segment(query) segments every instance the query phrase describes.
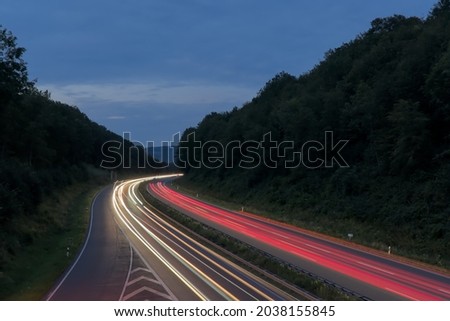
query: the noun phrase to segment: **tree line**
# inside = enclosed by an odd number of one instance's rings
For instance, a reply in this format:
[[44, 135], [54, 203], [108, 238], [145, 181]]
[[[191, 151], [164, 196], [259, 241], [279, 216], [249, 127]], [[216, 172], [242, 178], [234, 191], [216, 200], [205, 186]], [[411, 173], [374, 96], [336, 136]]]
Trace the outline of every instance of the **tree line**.
[[[37, 220], [43, 224], [42, 234], [51, 223], [39, 215], [37, 208], [43, 199], [74, 183], [86, 181], [93, 177], [103, 176], [106, 182], [110, 177], [110, 173], [101, 169], [100, 165], [105, 156], [101, 149], [104, 143], [109, 141], [120, 142], [124, 145], [115, 152], [123, 154], [112, 163], [108, 163], [109, 167], [115, 169], [115, 174], [126, 175], [148, 173], [150, 165], [139, 169], [137, 164], [151, 164], [151, 160], [145, 162], [140, 159], [147, 157], [145, 151], [102, 126], [92, 121], [76, 107], [52, 100], [49, 92], [37, 89], [36, 82], [28, 79], [27, 64], [22, 57], [26, 49], [19, 46], [12, 32], [0, 25], [0, 269], [9, 260], [13, 259], [15, 253], [28, 244], [40, 233], [29, 231], [23, 226]], [[128, 168], [124, 169], [119, 160], [128, 159]]]
[[[268, 211], [278, 218], [342, 236], [353, 231], [358, 241], [384, 248], [391, 246], [440, 264], [450, 262], [450, 203], [448, 199], [450, 185], [450, 0], [440, 0], [425, 19], [397, 15], [373, 20], [369, 29], [347, 43], [326, 53], [323, 60], [310, 71], [297, 77], [284, 72], [278, 74], [266, 84], [252, 100], [227, 112], [208, 114], [197, 126], [186, 129], [182, 137], [178, 154], [179, 163], [186, 165], [186, 183], [193, 185], [200, 190]], [[304, 166], [288, 167], [285, 162], [296, 157], [295, 151], [308, 141], [323, 142], [325, 132], [332, 132], [335, 139], [349, 142], [339, 151], [348, 166], [319, 166], [313, 169]], [[204, 166], [217, 159], [217, 149], [197, 149], [196, 140], [202, 144], [213, 141], [225, 147], [232, 142], [257, 142], [252, 151], [254, 166], [250, 169], [238, 165], [249, 160], [248, 155], [232, 148], [224, 150], [225, 156], [236, 166]], [[281, 154], [278, 149], [266, 149], [259, 143], [268, 132], [275, 142], [293, 142], [294, 147]], [[309, 157], [318, 160], [323, 152], [319, 148], [310, 151]], [[281, 166], [267, 166], [267, 157]], [[193, 166], [194, 156], [203, 166]]]

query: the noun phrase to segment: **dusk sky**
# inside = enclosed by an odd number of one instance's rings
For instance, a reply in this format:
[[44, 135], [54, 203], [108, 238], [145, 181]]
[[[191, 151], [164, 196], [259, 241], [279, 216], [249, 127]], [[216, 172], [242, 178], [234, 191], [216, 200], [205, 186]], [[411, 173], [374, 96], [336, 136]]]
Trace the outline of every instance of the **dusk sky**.
[[18, 39], [18, 44], [27, 49], [25, 56], [31, 80], [36, 78], [38, 89], [50, 91], [53, 99], [76, 106], [93, 120], [120, 135], [124, 132], [131, 132], [131, 139], [143, 142], [154, 141], [156, 145], [171, 139], [174, 134], [199, 123], [204, 116], [212, 111], [222, 112], [240, 106], [252, 99], [268, 80], [283, 70], [296, 76], [308, 71], [322, 60], [325, 52], [353, 39], [359, 34], [368, 30], [373, 19], [398, 14], [425, 18], [437, 0], [384, 0], [372, 1], [350, 0], [321, 0], [313, 1], [291, 0], [276, 1], [252, 0], [226, 0], [222, 1], [190, 0], [159, 1], [151, 0], [81, 0], [73, 1], [51, 0], [0, 0], [0, 24], [12, 32]]

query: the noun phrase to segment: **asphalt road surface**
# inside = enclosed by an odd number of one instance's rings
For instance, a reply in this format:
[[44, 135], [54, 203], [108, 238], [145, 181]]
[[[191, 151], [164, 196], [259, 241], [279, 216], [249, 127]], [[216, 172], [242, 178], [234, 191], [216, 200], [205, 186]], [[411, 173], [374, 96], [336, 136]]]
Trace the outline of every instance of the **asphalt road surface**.
[[111, 201], [111, 195], [114, 187], [109, 186], [98, 193], [91, 205], [91, 221], [87, 237], [83, 248], [77, 257], [74, 263], [45, 298], [49, 300], [118, 300], [128, 273], [131, 254], [131, 250], [130, 245], [114, 220], [112, 214], [114, 210]]
[[281, 259], [348, 289], [364, 297], [374, 300], [450, 300], [450, 279], [449, 275], [419, 264], [415, 264], [388, 254], [350, 245], [331, 238], [323, 236], [257, 216], [250, 213], [230, 211], [182, 194], [170, 188], [160, 181], [149, 183], [147, 189], [151, 194], [167, 204], [203, 223], [211, 226], [234, 237]]
[[55, 285], [45, 299], [49, 300], [293, 300], [297, 298], [290, 295], [212, 250], [187, 234], [174, 223], [161, 217], [144, 202], [137, 189], [142, 179], [119, 182], [102, 190], [94, 199], [91, 209], [91, 222], [84, 246], [68, 270]]

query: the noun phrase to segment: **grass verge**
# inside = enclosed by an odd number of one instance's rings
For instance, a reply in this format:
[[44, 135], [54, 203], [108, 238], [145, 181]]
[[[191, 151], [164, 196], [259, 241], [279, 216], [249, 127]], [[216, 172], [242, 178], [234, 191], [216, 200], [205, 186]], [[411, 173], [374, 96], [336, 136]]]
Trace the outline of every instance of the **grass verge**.
[[48, 197], [42, 202], [37, 211], [38, 221], [22, 222], [28, 228], [36, 230], [42, 228], [44, 232], [37, 235], [32, 242], [15, 254], [14, 259], [4, 266], [0, 274], [0, 300], [41, 300], [47, 293], [51, 287], [73, 260], [79, 249], [84, 242], [85, 236], [89, 222], [91, 201], [100, 188], [99, 184], [80, 183], [67, 187], [56, 194]]

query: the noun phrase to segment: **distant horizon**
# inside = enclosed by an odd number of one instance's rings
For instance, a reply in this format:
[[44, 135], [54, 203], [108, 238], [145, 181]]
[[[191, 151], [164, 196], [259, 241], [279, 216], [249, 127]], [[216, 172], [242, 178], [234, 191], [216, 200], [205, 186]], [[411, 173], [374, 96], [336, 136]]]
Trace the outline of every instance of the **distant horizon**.
[[146, 150], [148, 155], [150, 155], [155, 159], [159, 161], [162, 161], [169, 164], [173, 164], [175, 160], [175, 156], [174, 151], [177, 146], [155, 146], [151, 148], [146, 147], [145, 150]]

